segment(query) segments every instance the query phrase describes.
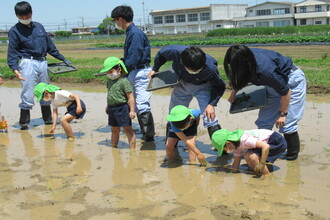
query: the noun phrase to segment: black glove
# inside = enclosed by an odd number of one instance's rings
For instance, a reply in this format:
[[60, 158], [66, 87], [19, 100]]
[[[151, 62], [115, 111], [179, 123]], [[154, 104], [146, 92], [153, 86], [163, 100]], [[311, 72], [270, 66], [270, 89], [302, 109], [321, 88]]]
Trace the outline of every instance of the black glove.
[[66, 59], [63, 61], [66, 65], [71, 66], [72, 63], [68, 60]]

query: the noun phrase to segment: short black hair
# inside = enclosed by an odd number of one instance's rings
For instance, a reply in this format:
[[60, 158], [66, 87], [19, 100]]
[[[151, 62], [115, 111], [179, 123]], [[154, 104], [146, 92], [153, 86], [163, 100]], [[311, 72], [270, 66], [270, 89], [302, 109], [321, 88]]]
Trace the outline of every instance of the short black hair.
[[178, 121], [173, 121], [172, 123], [174, 126], [175, 127], [179, 129], [183, 129], [184, 128], [190, 123], [191, 119], [191, 115], [188, 115], [184, 120]]
[[226, 53], [224, 59], [224, 67], [226, 74], [231, 86], [237, 91], [241, 89], [247, 85], [252, 79], [256, 74], [256, 61], [254, 56], [251, 50], [247, 46], [237, 44], [239, 45], [234, 45], [229, 48]]
[[120, 6], [118, 6], [112, 10], [111, 14], [111, 18], [113, 18], [113, 19], [121, 17], [122, 18], [127, 22], [132, 22], [134, 15], [132, 8], [130, 6], [122, 5]]
[[14, 10], [15, 10], [15, 14], [18, 16], [22, 16], [32, 14], [32, 9], [31, 5], [27, 2], [26, 1], [22, 1], [20, 2], [19, 2], [15, 5]]
[[199, 47], [191, 46], [187, 48], [181, 53], [181, 58], [184, 66], [190, 69], [195, 71], [200, 69], [205, 65], [206, 59], [206, 55]]

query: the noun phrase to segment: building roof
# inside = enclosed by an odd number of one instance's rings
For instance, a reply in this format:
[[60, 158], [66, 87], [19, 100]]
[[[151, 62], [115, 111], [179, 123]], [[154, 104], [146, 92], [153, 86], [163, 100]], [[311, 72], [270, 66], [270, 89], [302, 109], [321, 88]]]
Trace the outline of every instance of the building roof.
[[269, 1], [265, 2], [255, 5], [248, 7], [247, 8], [247, 9], [257, 7], [263, 5], [272, 3], [273, 4], [282, 4], [293, 5], [296, 3], [292, 2], [280, 2], [272, 1]]
[[303, 6], [307, 6], [320, 5], [324, 5], [330, 3], [330, 1], [320, 0], [307, 0], [296, 4], [297, 7]]

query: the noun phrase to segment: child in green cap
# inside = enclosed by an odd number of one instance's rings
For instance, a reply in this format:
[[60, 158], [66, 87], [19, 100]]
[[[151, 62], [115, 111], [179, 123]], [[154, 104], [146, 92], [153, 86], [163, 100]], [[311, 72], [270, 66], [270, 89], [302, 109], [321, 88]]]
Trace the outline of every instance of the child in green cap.
[[269, 170], [265, 163], [273, 163], [287, 148], [287, 144], [283, 136], [276, 132], [271, 130], [264, 129], [246, 130], [242, 130], [238, 129], [234, 131], [229, 131], [226, 129], [222, 129], [215, 131], [212, 135], [212, 143], [217, 150], [220, 157], [225, 150], [228, 153], [234, 153], [233, 169], [238, 170], [243, 152], [244, 154], [244, 158], [250, 168], [255, 172], [259, 174], [268, 174]]
[[50, 85], [42, 82], [37, 84], [34, 88], [34, 94], [37, 98], [37, 103], [41, 100], [50, 101], [53, 107], [53, 116], [52, 114], [53, 120], [52, 127], [50, 131], [51, 135], [55, 132], [58, 116], [58, 107], [63, 106], [67, 108], [67, 111], [60, 121], [63, 128], [66, 134], [68, 139], [73, 139], [74, 137], [73, 131], [69, 123], [74, 119], [80, 119], [84, 117], [86, 110], [86, 106], [82, 100], [80, 99], [78, 95], [72, 93], [65, 90], [62, 90], [58, 87], [54, 85]]
[[175, 157], [175, 147], [179, 139], [187, 145], [189, 154], [189, 163], [196, 163], [196, 156], [202, 166], [206, 166], [206, 161], [204, 155], [200, 152], [196, 146], [197, 127], [200, 119], [201, 111], [197, 109], [189, 109], [182, 105], [177, 105], [171, 109], [170, 113], [167, 117], [167, 121], [169, 122], [170, 126], [168, 137], [166, 143], [166, 154], [169, 161], [173, 160]]
[[111, 128], [111, 146], [117, 147], [119, 141], [120, 127], [123, 127], [125, 133], [128, 139], [129, 144], [131, 149], [134, 149], [136, 145], [136, 137], [134, 132], [132, 128], [132, 121], [135, 117], [135, 110], [134, 105], [135, 105], [133, 93], [133, 89], [131, 84], [125, 76], [124, 78], [122, 73], [128, 74], [127, 69], [122, 60], [116, 57], [108, 57], [104, 62], [104, 68], [99, 72], [106, 73], [109, 79], [107, 82], [107, 90], [108, 88], [107, 101], [106, 112], [108, 115], [108, 124]]

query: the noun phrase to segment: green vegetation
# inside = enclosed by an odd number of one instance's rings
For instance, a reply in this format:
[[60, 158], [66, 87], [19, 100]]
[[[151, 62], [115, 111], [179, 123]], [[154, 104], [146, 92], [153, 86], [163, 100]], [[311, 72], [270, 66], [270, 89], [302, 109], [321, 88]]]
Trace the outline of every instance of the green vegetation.
[[68, 37], [72, 36], [72, 32], [70, 31], [56, 31], [55, 33], [56, 37]]

